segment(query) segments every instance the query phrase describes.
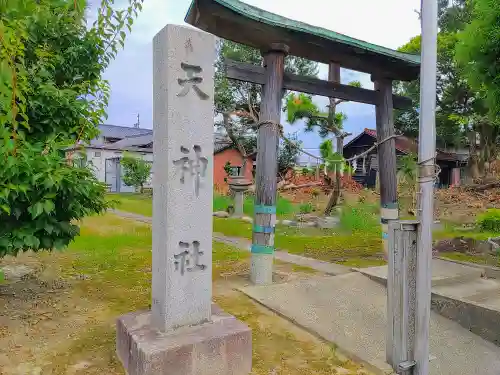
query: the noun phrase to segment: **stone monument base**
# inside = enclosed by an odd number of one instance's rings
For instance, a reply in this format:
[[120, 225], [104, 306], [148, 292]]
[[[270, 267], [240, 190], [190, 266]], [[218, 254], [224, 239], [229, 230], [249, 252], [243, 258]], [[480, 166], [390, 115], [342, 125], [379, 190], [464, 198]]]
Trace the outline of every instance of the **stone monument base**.
[[143, 311], [126, 314], [117, 319], [117, 336], [116, 341], [117, 353], [128, 375], [249, 375], [252, 365], [252, 341], [250, 328], [232, 316], [224, 312], [215, 305], [212, 305], [212, 321], [200, 325], [180, 328], [168, 333], [162, 333], [153, 328], [151, 324], [151, 311]]

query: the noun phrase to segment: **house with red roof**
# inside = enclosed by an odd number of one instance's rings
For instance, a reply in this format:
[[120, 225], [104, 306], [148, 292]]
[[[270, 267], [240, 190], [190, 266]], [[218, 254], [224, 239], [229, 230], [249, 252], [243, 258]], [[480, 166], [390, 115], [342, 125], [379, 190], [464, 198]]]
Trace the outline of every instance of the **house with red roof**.
[[[110, 192], [116, 192], [127, 193], [136, 191], [134, 187], [126, 185], [123, 180], [123, 172], [120, 161], [125, 153], [130, 153], [148, 162], [153, 163], [153, 129], [112, 125], [99, 125], [100, 135], [87, 145], [67, 149], [67, 154], [85, 164], [90, 164], [97, 179], [107, 185]], [[253, 179], [253, 171], [256, 157], [255, 153], [249, 155], [244, 169], [241, 154], [228, 137], [214, 132], [213, 182], [216, 189], [223, 191], [227, 189], [227, 177], [242, 175], [251, 180]], [[144, 186], [150, 189], [152, 181], [152, 174]], [[78, 154], [73, 155], [76, 148], [80, 150]], [[226, 166], [230, 167], [229, 172]]]
[[[464, 178], [468, 155], [463, 153], [451, 152], [447, 152], [438, 148], [436, 151], [436, 163], [441, 169], [437, 183], [438, 187], [447, 187], [451, 185], [459, 185], [461, 180]], [[377, 172], [379, 168], [377, 153], [377, 149], [375, 148], [363, 157], [356, 160], [351, 166], [355, 168], [353, 178], [360, 183], [371, 188], [375, 186]], [[377, 135], [376, 130], [365, 128], [363, 132], [355, 137], [346, 144], [343, 149], [344, 158], [349, 159], [361, 154], [369, 149], [376, 143]], [[411, 154], [418, 155], [418, 141], [412, 138], [402, 135], [395, 138], [396, 158], [398, 159], [402, 156]]]

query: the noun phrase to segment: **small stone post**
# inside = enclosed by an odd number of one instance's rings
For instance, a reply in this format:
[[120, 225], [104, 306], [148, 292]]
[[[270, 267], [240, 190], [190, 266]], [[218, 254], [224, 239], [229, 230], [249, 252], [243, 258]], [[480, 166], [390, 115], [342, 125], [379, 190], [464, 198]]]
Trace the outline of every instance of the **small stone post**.
[[212, 35], [190, 28], [167, 24], [153, 39], [154, 145], [153, 215], [152, 290], [152, 311], [132, 313], [119, 318], [117, 325], [117, 353], [128, 375], [157, 375], [164, 374], [187, 375], [245, 375], [251, 371], [251, 333], [248, 327], [212, 304], [212, 216], [213, 194], [213, 115], [215, 43], [217, 39]]
[[415, 364], [414, 360], [415, 338], [416, 306], [417, 246], [417, 239], [418, 221], [392, 221], [389, 227], [389, 246], [391, 250], [389, 258], [387, 288], [387, 313], [388, 321], [386, 343], [386, 360], [398, 374], [411, 374], [411, 370]]

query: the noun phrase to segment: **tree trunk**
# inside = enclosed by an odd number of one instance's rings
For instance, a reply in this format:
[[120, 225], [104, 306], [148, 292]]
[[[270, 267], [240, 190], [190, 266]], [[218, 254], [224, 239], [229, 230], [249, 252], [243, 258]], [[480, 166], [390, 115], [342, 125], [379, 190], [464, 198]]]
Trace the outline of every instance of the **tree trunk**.
[[469, 179], [472, 180], [478, 179], [480, 176], [478, 163], [478, 159], [476, 143], [476, 132], [471, 130], [468, 134], [469, 144], [469, 152], [468, 169]]
[[240, 153], [242, 161], [242, 166], [240, 172], [240, 176], [245, 176], [246, 167], [248, 156], [245, 148], [240, 140], [236, 136], [233, 131], [232, 125], [230, 124], [230, 120], [229, 113], [223, 113], [223, 123], [227, 134], [231, 141], [237, 148]]
[[[324, 211], [324, 216], [329, 216], [333, 208], [337, 205], [340, 194], [341, 184], [340, 165], [336, 170], [334, 178], [335, 178], [334, 188], [330, 194], [329, 200], [326, 207]], [[329, 63], [329, 73], [328, 77], [329, 81], [340, 83], [340, 65], [335, 63]], [[337, 128], [336, 124], [333, 123], [335, 119], [336, 108], [335, 99], [330, 97], [330, 103], [328, 120], [331, 127]], [[339, 129], [336, 135], [337, 143], [337, 151], [342, 157], [343, 153], [343, 136]]]
[[[341, 188], [341, 168], [340, 164], [336, 167], [334, 188], [331, 194], [329, 200], [325, 209], [324, 214], [326, 216], [330, 215], [332, 210], [337, 204], [340, 196]], [[337, 136], [337, 152], [343, 157], [343, 136]]]
[[495, 144], [496, 137], [496, 133], [491, 123], [487, 121], [481, 123], [480, 142], [481, 148], [479, 166], [479, 170], [482, 176], [489, 177], [491, 174], [491, 162], [496, 159]]

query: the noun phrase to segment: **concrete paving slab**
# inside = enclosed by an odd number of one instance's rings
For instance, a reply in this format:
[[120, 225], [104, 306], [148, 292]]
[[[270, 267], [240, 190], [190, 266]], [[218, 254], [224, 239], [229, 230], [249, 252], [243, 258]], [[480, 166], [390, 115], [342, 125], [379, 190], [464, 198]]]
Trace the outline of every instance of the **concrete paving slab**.
[[[386, 305], [386, 294], [385, 287], [358, 273], [351, 273], [343, 275], [330, 277], [319, 277], [282, 284], [267, 286], [251, 286], [240, 289], [247, 295], [283, 316], [326, 340], [337, 344], [340, 350], [355, 360], [365, 363], [369, 369], [379, 374], [391, 373], [391, 368], [385, 361]], [[493, 375], [500, 375], [500, 348], [465, 329], [458, 324], [433, 312], [431, 312], [431, 354], [430, 375], [470, 375], [474, 374]]]
[[288, 253], [283, 251], [276, 251], [275, 254], [276, 259], [286, 262], [308, 267], [324, 273], [330, 275], [339, 275], [348, 273], [352, 272], [350, 267], [324, 261], [314, 259], [293, 254]]
[[[481, 277], [483, 270], [479, 268], [471, 267], [464, 265], [439, 259], [433, 259], [432, 264], [432, 286], [452, 285], [451, 284], [470, 281]], [[388, 270], [388, 266], [381, 266], [377, 267], [373, 267], [357, 269], [357, 271], [379, 282], [386, 284]]]

